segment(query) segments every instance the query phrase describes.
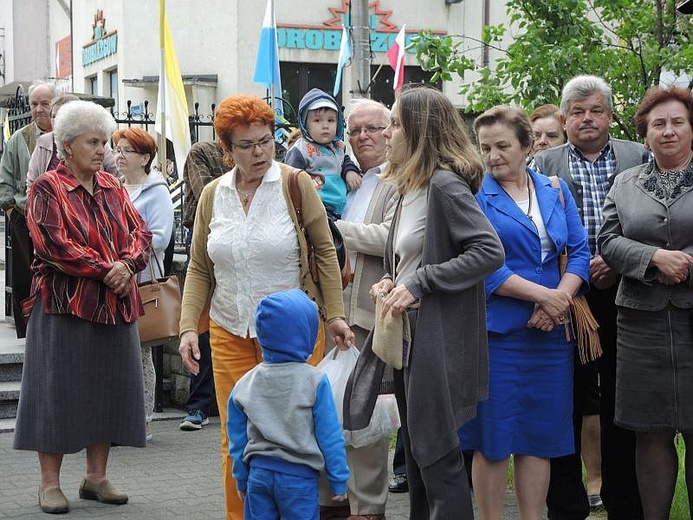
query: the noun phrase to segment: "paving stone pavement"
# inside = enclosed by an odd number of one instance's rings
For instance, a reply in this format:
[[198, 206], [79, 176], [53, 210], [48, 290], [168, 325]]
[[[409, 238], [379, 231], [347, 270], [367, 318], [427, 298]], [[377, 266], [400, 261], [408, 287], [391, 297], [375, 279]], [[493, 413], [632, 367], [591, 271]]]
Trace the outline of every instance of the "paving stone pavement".
[[[115, 485], [128, 493], [131, 498], [127, 504], [119, 506], [106, 505], [93, 501], [83, 500], [78, 497], [78, 490], [84, 471], [85, 451], [65, 456], [61, 476], [61, 486], [70, 503], [71, 510], [66, 518], [75, 519], [115, 518], [139, 520], [154, 520], [180, 517], [194, 519], [224, 519], [224, 506], [219, 453], [219, 418], [211, 418], [209, 425], [197, 432], [182, 432], [178, 427], [182, 412], [167, 409], [165, 417], [176, 417], [170, 420], [155, 420], [151, 425], [153, 439], [145, 448], [113, 447], [109, 460], [108, 477]], [[12, 450], [13, 433], [1, 433], [0, 438], [0, 518], [15, 519], [50, 518], [38, 508], [37, 492], [40, 476], [36, 453]], [[406, 520], [408, 516], [408, 493], [388, 495], [387, 520]], [[504, 519], [518, 519], [513, 495], [509, 492]]]

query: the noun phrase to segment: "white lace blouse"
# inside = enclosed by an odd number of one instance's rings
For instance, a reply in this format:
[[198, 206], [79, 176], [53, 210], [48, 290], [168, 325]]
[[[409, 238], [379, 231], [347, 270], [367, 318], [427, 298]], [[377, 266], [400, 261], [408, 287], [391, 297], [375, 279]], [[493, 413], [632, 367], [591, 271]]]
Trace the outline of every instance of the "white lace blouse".
[[211, 301], [210, 316], [212, 320], [233, 334], [243, 337], [256, 337], [254, 318], [255, 307], [263, 297], [277, 291], [299, 287], [299, 244], [282, 189], [282, 180], [279, 165], [275, 162], [265, 175], [254, 196], [247, 216], [244, 212], [235, 185], [237, 167], [225, 174], [220, 181], [214, 198], [207, 249], [214, 266], [216, 285]]

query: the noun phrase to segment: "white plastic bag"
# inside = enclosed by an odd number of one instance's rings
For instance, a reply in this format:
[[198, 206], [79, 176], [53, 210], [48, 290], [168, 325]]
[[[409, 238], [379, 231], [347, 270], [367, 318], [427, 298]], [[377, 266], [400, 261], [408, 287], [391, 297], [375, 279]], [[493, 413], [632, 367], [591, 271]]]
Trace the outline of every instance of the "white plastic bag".
[[369, 425], [365, 429], [353, 431], [349, 431], [343, 430], [343, 434], [347, 443], [352, 446], [358, 448], [371, 444], [384, 436], [388, 436], [400, 427], [400, 420], [395, 396], [392, 394], [380, 394], [377, 399]]
[[331, 386], [337, 413], [341, 425], [343, 421], [343, 404], [345, 391], [347, 382], [356, 364], [359, 354], [358, 349], [352, 345], [348, 350], [341, 350], [337, 348], [332, 349], [316, 367], [321, 369], [327, 376]]
[[[353, 431], [342, 430], [346, 443], [354, 447], [361, 447], [371, 444], [382, 437], [389, 435], [400, 427], [400, 421], [395, 397], [391, 394], [378, 396], [369, 426], [361, 430]], [[331, 385], [338, 417], [341, 424], [343, 420], [343, 402], [347, 382], [358, 360], [359, 352], [357, 348], [352, 345], [348, 350], [340, 350], [336, 348], [330, 351], [317, 366], [326, 374]]]

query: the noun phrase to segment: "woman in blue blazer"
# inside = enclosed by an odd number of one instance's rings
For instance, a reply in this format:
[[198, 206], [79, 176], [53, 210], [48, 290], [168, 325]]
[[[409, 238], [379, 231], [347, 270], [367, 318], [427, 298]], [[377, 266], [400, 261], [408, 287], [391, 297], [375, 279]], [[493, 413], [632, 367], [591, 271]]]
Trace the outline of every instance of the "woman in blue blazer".
[[[588, 282], [589, 252], [586, 233], [567, 185], [560, 180], [565, 206], [550, 179], [526, 167], [526, 159], [532, 148], [533, 133], [527, 114], [520, 108], [494, 107], [477, 118], [474, 125], [486, 172], [482, 187], [476, 196], [481, 208], [501, 238], [506, 254], [505, 264], [486, 280], [487, 324], [489, 339], [489, 399], [478, 404], [477, 418], [463, 427], [460, 434], [463, 449], [474, 450], [472, 477], [479, 510], [484, 520], [501, 518], [509, 456], [514, 453], [514, 477], [520, 517], [541, 519], [548, 488], [550, 471], [549, 459], [574, 453], [572, 419], [572, 386], [574, 346], [565, 338], [571, 298]], [[568, 248], [569, 260], [565, 274], [560, 277], [558, 259], [563, 248]]]

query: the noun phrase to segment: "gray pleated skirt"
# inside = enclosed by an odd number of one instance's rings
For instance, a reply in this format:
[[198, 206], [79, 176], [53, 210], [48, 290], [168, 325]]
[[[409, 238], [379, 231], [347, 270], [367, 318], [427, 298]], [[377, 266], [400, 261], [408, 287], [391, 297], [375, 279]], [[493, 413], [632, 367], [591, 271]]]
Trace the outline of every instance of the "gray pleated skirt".
[[127, 446], [144, 447], [146, 442], [142, 364], [137, 323], [126, 324], [119, 315], [116, 325], [97, 324], [69, 315], [45, 314], [40, 296], [33, 309], [28, 323], [21, 389], [13, 448], [48, 453], [74, 453], [96, 443], [107, 442]]
[[642, 311], [619, 307], [618, 314], [617, 370], [615, 424], [636, 431], [693, 433], [693, 310], [669, 306], [661, 311]]

